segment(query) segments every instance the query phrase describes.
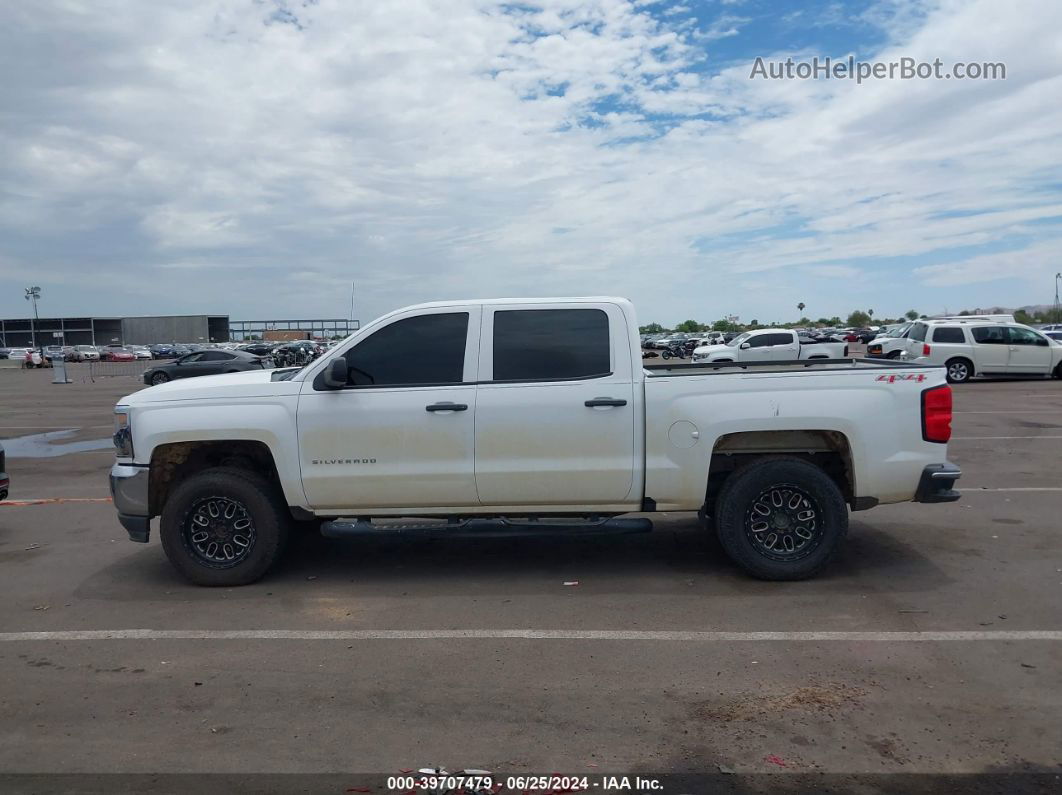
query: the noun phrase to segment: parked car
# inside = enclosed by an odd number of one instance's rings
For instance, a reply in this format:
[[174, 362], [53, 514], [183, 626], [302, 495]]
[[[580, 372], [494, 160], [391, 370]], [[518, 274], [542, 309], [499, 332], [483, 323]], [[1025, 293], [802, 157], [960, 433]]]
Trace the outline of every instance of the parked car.
[[176, 357], [174, 345], [161, 343], [148, 346], [153, 358], [156, 359], [171, 359]]
[[847, 345], [840, 343], [826, 343], [804, 342], [793, 330], [772, 328], [745, 332], [728, 343], [697, 348], [693, 353], [693, 363], [776, 361], [807, 359], [833, 359], [847, 357]]
[[1062, 342], [1062, 330], [1054, 331], [1056, 330], [1045, 331], [1044, 333], [1047, 337], [1055, 341]]
[[909, 352], [907, 337], [913, 325], [912, 323], [905, 323], [897, 326], [871, 340], [867, 346], [866, 356], [873, 358], [899, 359], [905, 352]]
[[3, 354], [0, 358], [1, 358], [23, 361], [26, 354], [30, 349], [25, 347], [12, 347], [8, 348], [0, 349]]
[[239, 350], [242, 350], [256, 356], [268, 356], [273, 350], [275, 346], [274, 344], [265, 342], [255, 342], [240, 347]]
[[93, 345], [82, 344], [75, 346], [71, 356], [71, 360], [79, 362], [90, 361], [98, 361], [101, 357], [99, 350]]
[[52, 361], [57, 359], [66, 360], [66, 353], [62, 345], [49, 345], [44, 347], [43, 353], [44, 357]]
[[132, 351], [120, 345], [108, 345], [101, 349], [100, 354], [101, 361], [120, 362], [129, 362], [134, 361], [136, 357]]
[[204, 350], [188, 353], [173, 362], [153, 367], [145, 371], [143, 375], [144, 383], [150, 386], [157, 386], [173, 380], [201, 376], [243, 372], [249, 370], [262, 370], [264, 366], [262, 358], [243, 351]]
[[634, 307], [622, 298], [440, 302], [405, 308], [376, 319], [324, 357], [299, 370], [247, 372], [159, 385], [121, 398], [115, 410], [117, 459], [109, 478], [118, 519], [134, 541], [148, 542], [152, 517], [157, 515], [163, 550], [180, 574], [201, 585], [236, 586], [260, 579], [280, 558], [293, 516], [316, 521], [331, 538], [373, 533], [372, 516], [432, 516], [449, 518], [455, 531], [557, 532], [555, 523], [528, 522], [527, 517], [581, 517], [589, 529], [652, 529], [649, 520], [604, 518], [630, 512], [702, 512], [730, 558], [755, 577], [772, 580], [806, 579], [822, 569], [841, 545], [848, 528], [848, 509], [863, 510], [881, 503], [954, 501], [959, 470], [946, 459], [952, 412], [943, 368], [863, 360], [817, 367], [814, 362], [765, 370], [752, 379], [737, 366], [672, 370], [641, 367]]
[[6, 473], [6, 457], [3, 445], [0, 442], [0, 500], [7, 500], [9, 493], [10, 481], [9, 477]]
[[1062, 379], [1062, 347], [1037, 330], [1021, 324], [978, 321], [973, 322], [949, 320], [916, 323], [910, 337], [921, 346], [920, 354], [914, 361], [945, 366], [949, 383], [963, 383], [978, 375], [1030, 375], [1051, 376]]
[[154, 358], [152, 353], [148, 347], [139, 345], [129, 347], [130, 352], [134, 355], [135, 359], [140, 360], [150, 360]]

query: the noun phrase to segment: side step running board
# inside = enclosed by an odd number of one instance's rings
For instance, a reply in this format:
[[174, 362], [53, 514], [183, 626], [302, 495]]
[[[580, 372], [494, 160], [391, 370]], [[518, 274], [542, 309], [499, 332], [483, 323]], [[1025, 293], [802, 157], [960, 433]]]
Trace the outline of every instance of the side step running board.
[[652, 521], [642, 518], [607, 518], [593, 521], [565, 520], [552, 519], [548, 520], [468, 519], [457, 521], [416, 524], [376, 524], [363, 520], [350, 521], [340, 520], [324, 522], [321, 526], [322, 535], [329, 538], [382, 537], [497, 538], [535, 536], [591, 536], [642, 533], [649, 532], [653, 529]]

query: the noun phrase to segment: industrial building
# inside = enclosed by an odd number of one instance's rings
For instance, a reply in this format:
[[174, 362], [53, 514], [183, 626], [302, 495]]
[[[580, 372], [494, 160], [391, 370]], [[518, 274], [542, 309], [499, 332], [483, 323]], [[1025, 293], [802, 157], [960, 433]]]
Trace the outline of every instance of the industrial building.
[[113, 317], [81, 317], [26, 319], [0, 319], [0, 347], [36, 347], [53, 344], [68, 345], [147, 344], [167, 342], [201, 343], [230, 341], [228, 315], [173, 315], [167, 316]]
[[251, 320], [233, 321], [229, 324], [232, 341], [255, 340], [266, 340], [327, 339], [347, 337], [361, 326], [359, 320], [339, 319], [278, 319], [276, 320]]

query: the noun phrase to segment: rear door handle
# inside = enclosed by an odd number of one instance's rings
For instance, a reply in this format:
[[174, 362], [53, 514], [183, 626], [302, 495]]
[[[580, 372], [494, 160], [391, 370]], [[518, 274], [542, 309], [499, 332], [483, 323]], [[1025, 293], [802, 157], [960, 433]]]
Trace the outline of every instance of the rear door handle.
[[599, 397], [591, 400], [586, 400], [583, 404], [587, 407], [618, 407], [627, 405], [627, 401], [623, 399], [603, 398]]
[[431, 412], [454, 411], [466, 411], [469, 407], [465, 404], [461, 404], [449, 402], [441, 402], [426, 406], [426, 411]]

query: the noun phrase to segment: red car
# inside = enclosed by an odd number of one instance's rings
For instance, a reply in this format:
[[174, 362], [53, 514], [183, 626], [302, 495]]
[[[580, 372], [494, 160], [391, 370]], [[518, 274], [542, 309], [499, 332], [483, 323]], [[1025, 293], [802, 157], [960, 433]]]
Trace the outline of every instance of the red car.
[[136, 357], [134, 353], [120, 346], [110, 346], [103, 348], [100, 352], [101, 361], [124, 362], [134, 361]]

